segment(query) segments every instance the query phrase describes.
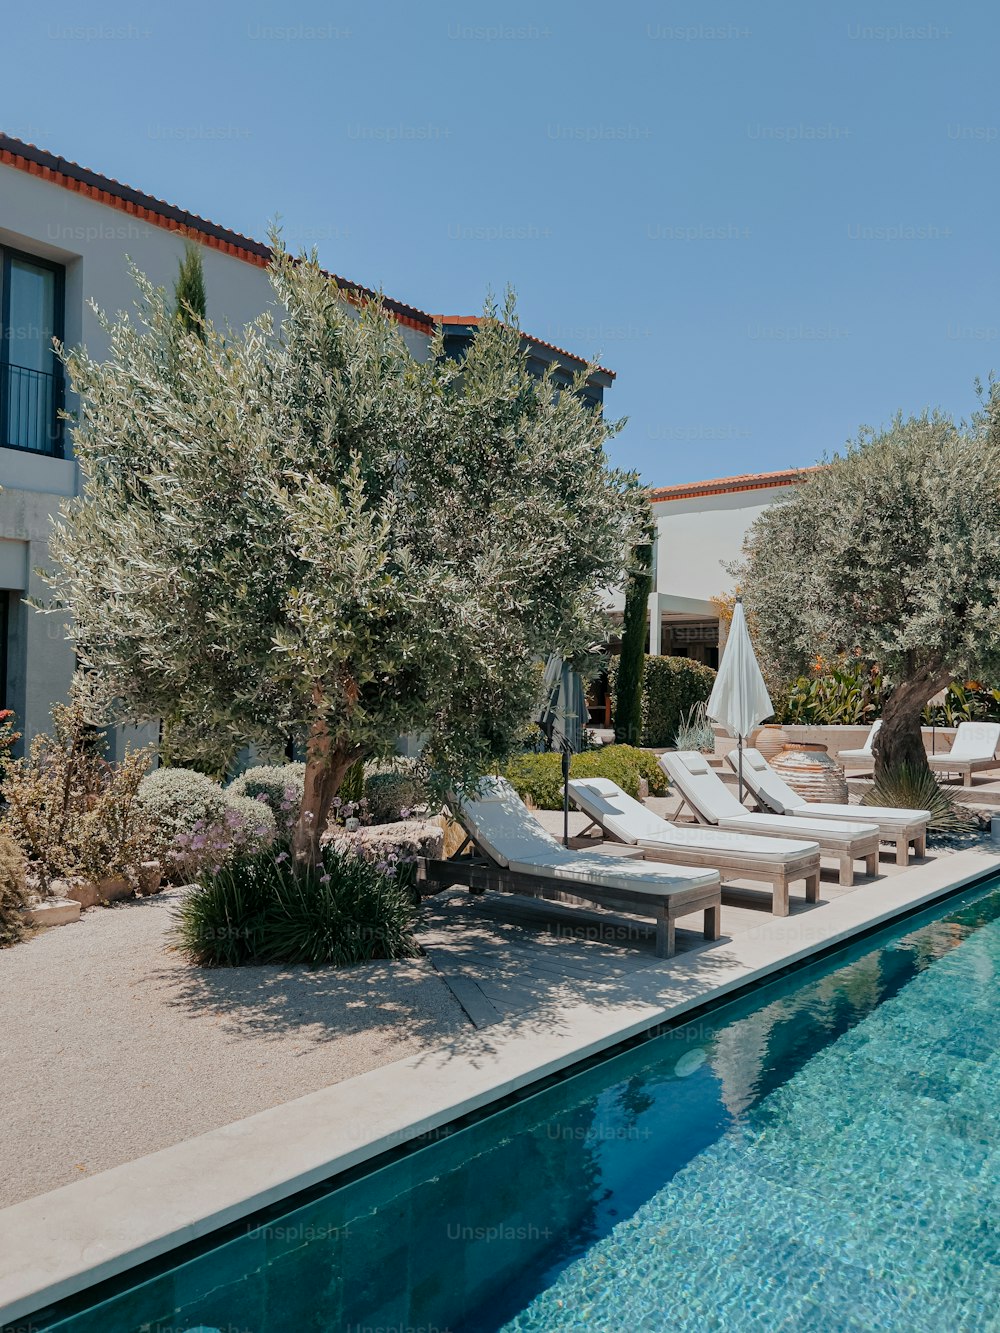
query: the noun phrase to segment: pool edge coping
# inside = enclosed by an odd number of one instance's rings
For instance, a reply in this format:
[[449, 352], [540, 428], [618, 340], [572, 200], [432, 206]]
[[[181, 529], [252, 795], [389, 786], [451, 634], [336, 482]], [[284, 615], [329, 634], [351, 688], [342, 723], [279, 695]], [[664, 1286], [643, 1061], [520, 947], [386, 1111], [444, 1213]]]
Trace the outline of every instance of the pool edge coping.
[[0, 1233], [6, 1270], [0, 1275], [0, 1329], [285, 1200], [616, 1046], [655, 1027], [845, 943], [853, 937], [902, 919], [941, 899], [1000, 872], [1000, 849], [981, 848], [950, 854], [825, 904], [821, 912], [772, 919], [715, 947], [700, 949], [630, 976], [631, 998], [604, 1005], [572, 1004], [553, 1011], [543, 1032], [520, 1020], [507, 1020], [426, 1050], [0, 1210]]

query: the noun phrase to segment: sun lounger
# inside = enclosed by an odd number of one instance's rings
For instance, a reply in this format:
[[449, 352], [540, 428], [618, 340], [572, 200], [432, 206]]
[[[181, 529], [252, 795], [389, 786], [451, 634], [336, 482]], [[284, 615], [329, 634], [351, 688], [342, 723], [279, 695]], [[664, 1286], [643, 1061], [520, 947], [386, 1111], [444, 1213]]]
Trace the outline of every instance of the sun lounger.
[[840, 866], [839, 883], [850, 888], [854, 881], [854, 860], [863, 860], [868, 875], [877, 873], [879, 841], [879, 830], [875, 824], [858, 821], [837, 821], [749, 812], [715, 772], [711, 770], [704, 756], [695, 752], [674, 751], [659, 755], [659, 763], [699, 821], [732, 831], [770, 837], [799, 837], [817, 841], [823, 854], [837, 857]]
[[718, 939], [721, 926], [721, 882], [718, 872], [671, 865], [654, 865], [595, 852], [569, 851], [543, 829], [505, 778], [484, 778], [475, 797], [454, 801], [454, 812], [466, 833], [473, 852], [446, 860], [424, 859], [418, 863], [418, 883], [424, 892], [429, 883], [435, 892], [458, 883], [468, 886], [472, 892], [502, 891], [558, 900], [567, 895], [606, 907], [655, 918], [657, 957], [670, 957], [674, 952], [675, 920], [703, 910], [705, 939]]
[[872, 726], [862, 747], [857, 749], [847, 749], [838, 751], [836, 758], [843, 766], [863, 767], [874, 766], [874, 755], [873, 750], [874, 740], [881, 726], [881, 720], [877, 720]]
[[972, 774], [979, 770], [997, 767], [996, 751], [1000, 740], [1000, 723], [989, 723], [964, 722], [959, 725], [951, 751], [946, 754], [928, 756], [928, 763], [933, 771], [961, 774], [964, 787], [972, 787]]
[[819, 896], [820, 848], [815, 841], [771, 839], [717, 829], [683, 827], [667, 822], [605, 778], [570, 780], [569, 787], [571, 799], [595, 824], [614, 839], [640, 848], [647, 860], [662, 860], [677, 864], [717, 869], [723, 879], [742, 878], [769, 883], [772, 887], [772, 914], [785, 917], [789, 910], [789, 883], [804, 879], [806, 901], [816, 902]]
[[[757, 750], [750, 748], [743, 753], [743, 781], [761, 807], [780, 815], [829, 820], [859, 819], [875, 824], [878, 828], [881, 840], [895, 844], [897, 865], [908, 866], [911, 842], [916, 856], [923, 857], [926, 849], [926, 835], [930, 812], [925, 810], [876, 806], [810, 802], [792, 789]], [[727, 760], [736, 772], [735, 756], [729, 753]]]

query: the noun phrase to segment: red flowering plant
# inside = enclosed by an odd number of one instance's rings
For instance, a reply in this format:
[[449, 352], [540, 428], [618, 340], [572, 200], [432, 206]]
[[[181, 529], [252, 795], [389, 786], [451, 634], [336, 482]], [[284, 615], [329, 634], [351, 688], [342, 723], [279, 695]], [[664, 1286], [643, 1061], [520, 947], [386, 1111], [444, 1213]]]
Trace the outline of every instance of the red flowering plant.
[[15, 716], [13, 710], [4, 709], [0, 711], [0, 781], [4, 775], [13, 747], [21, 737], [21, 733], [15, 729], [13, 720]]

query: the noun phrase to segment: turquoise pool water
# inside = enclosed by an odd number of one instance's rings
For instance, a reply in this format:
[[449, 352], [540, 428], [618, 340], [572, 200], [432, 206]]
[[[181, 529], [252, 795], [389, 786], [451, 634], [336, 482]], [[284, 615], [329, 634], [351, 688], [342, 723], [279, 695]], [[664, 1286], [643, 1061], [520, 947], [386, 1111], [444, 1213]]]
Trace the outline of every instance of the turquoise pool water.
[[177, 1333], [194, 1328], [246, 1333], [445, 1333], [549, 1333], [553, 1330], [905, 1330], [909, 1333], [1000, 1330], [1000, 887], [994, 885], [770, 985], [691, 1024], [640, 1044], [352, 1182], [248, 1225], [237, 1235], [85, 1310], [54, 1312], [28, 1326], [71, 1333]]

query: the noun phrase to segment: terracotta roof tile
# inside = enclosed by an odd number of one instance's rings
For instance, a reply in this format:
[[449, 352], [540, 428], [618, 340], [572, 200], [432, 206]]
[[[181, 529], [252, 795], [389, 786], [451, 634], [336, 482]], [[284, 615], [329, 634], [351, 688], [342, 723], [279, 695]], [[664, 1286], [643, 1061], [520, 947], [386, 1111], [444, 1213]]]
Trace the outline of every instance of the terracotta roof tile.
[[649, 489], [650, 502], [655, 503], [727, 493], [781, 487], [795, 484], [822, 465], [760, 473], [739, 475], [680, 484], [675, 486]]

